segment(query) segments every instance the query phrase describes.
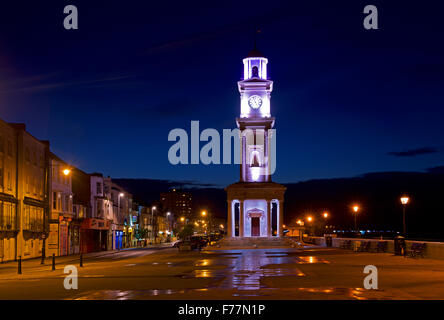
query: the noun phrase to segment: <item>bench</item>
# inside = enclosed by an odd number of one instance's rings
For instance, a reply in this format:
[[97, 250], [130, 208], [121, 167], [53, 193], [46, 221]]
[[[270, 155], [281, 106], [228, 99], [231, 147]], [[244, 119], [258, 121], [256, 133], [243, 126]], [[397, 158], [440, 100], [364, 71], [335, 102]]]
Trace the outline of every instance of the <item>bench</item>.
[[361, 242], [360, 246], [356, 249], [359, 249], [356, 251], [363, 252], [370, 252], [371, 245], [371, 241], [361, 241]]
[[386, 252], [387, 250], [387, 241], [378, 241], [377, 247], [376, 250], [378, 252]]
[[342, 242], [340, 247], [343, 249], [351, 249], [351, 240], [346, 240]]
[[421, 256], [423, 259], [426, 247], [426, 243], [412, 243], [412, 244], [409, 251], [410, 258], [411, 257], [413, 258]]

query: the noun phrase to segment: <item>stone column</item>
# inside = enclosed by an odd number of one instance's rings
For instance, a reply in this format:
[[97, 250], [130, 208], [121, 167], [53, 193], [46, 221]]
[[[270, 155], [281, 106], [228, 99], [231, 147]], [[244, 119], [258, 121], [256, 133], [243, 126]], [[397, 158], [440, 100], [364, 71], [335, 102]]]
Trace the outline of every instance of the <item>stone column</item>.
[[244, 209], [243, 200], [240, 200], [239, 211], [239, 237], [244, 237]]
[[266, 206], [266, 210], [267, 218], [266, 216], [267, 222], [267, 237], [271, 237], [271, 232], [272, 228], [271, 223], [271, 209], [272, 207], [271, 202], [270, 200], [266, 200], [267, 205]]
[[269, 152], [268, 135], [268, 131], [266, 128], [264, 131], [264, 154], [263, 161], [264, 165], [262, 169], [263, 169], [264, 180], [263, 181], [267, 182], [271, 181], [268, 179], [270, 178], [269, 173], [270, 175], [269, 164]]
[[283, 237], [283, 199], [280, 199], [278, 203], [278, 235], [279, 237]]
[[232, 227], [232, 220], [233, 222], [232, 215], [233, 215], [232, 208], [232, 203], [233, 201], [228, 200], [228, 211], [227, 228], [227, 236], [229, 237], [233, 237], [234, 233], [234, 231]]
[[242, 136], [241, 145], [242, 147], [242, 151], [241, 149], [242, 155], [241, 174], [242, 174], [241, 181], [245, 181], [248, 180], [247, 177], [247, 169], [246, 150], [246, 138], [243, 134]]

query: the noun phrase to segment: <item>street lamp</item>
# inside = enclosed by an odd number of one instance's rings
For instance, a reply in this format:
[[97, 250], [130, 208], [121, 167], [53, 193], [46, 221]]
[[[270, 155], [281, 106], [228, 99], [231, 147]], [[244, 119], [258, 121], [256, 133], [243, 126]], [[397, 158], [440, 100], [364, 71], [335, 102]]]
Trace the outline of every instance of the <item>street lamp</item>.
[[405, 211], [406, 205], [408, 204], [409, 200], [410, 200], [408, 196], [402, 196], [400, 199], [401, 202], [403, 207], [403, 234], [405, 238], [406, 236], [406, 228]]
[[[124, 193], [120, 192], [118, 196], [118, 219], [120, 219], [121, 211], [120, 199], [123, 197], [124, 197]], [[116, 241], [117, 246], [117, 250], [120, 250], [120, 241]], [[117, 232], [116, 234], [116, 239], [117, 237]]]
[[157, 206], [152, 206], [151, 215], [151, 232], [152, 240], [156, 239], [155, 238], [154, 233], [154, 210], [158, 209], [155, 207]]
[[[46, 216], [48, 213], [48, 217], [49, 219], [50, 209], [50, 205], [48, 202], [50, 198], [50, 185], [53, 181], [49, 181], [49, 170], [58, 166], [60, 167], [60, 165], [49, 162], [46, 170], [45, 177], [45, 188], [46, 206], [45, 211], [43, 215], [43, 224], [42, 245], [42, 249], [41, 264], [45, 264], [46, 250]], [[71, 172], [70, 168], [66, 168], [62, 170], [62, 172], [65, 176], [68, 176]], [[51, 176], [51, 180], [55, 177]]]
[[359, 209], [360, 209], [358, 205], [354, 205], [352, 208], [354, 213], [354, 223], [355, 227], [354, 227], [356, 232], [358, 232], [357, 227], [357, 216]]
[[306, 218], [308, 223], [309, 223], [310, 229], [309, 228], [310, 232], [311, 233], [313, 234], [314, 230], [312, 230], [313, 228], [313, 223], [312, 225], [313, 220], [313, 217], [311, 216], [309, 216]]
[[329, 216], [328, 212], [324, 212], [323, 215], [323, 216], [326, 220]]
[[206, 216], [207, 212], [205, 210], [201, 212], [201, 214], [204, 218]]
[[170, 232], [172, 228], [171, 227], [171, 220], [170, 215], [171, 217], [171, 212], [168, 211], [166, 214], [167, 215], [168, 227], [168, 231], [167, 233], [170, 237], [171, 232]]

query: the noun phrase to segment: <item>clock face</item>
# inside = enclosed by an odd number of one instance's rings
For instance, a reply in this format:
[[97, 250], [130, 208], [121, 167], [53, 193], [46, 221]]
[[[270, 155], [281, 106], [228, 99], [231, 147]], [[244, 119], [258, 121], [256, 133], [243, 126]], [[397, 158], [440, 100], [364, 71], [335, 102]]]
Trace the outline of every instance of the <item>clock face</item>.
[[262, 104], [262, 99], [257, 95], [252, 95], [254, 96], [250, 96], [248, 100], [248, 103], [251, 108], [256, 109], [260, 108]]

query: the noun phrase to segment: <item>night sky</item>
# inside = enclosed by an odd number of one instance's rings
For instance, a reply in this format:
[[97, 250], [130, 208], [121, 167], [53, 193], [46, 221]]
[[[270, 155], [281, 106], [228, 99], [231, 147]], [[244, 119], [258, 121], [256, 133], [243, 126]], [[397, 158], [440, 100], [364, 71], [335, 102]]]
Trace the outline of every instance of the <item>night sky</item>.
[[[242, 60], [253, 47], [255, 30], [260, 28], [256, 46], [269, 60], [269, 75], [274, 82], [271, 104], [272, 115], [276, 117], [277, 141], [277, 170], [273, 180], [285, 183], [318, 178], [349, 177], [369, 172], [390, 171], [421, 171], [444, 164], [444, 55], [442, 9], [436, 1], [284, 1], [204, 1], [67, 1], [58, 0], [37, 2], [3, 1], [0, 8], [0, 118], [10, 122], [24, 122], [35, 137], [51, 140], [51, 149], [62, 158], [88, 172], [98, 171], [113, 177], [186, 180], [223, 186], [238, 180], [240, 171], [233, 165], [171, 165], [168, 161], [168, 150], [173, 143], [167, 140], [169, 130], [183, 128], [190, 132], [190, 120], [200, 120], [200, 128], [233, 129], [240, 110], [237, 82], [242, 76]], [[362, 23], [365, 4], [375, 4], [379, 10], [379, 30], [365, 30]], [[63, 7], [69, 4], [75, 4], [79, 11], [79, 30], [63, 29]]]

